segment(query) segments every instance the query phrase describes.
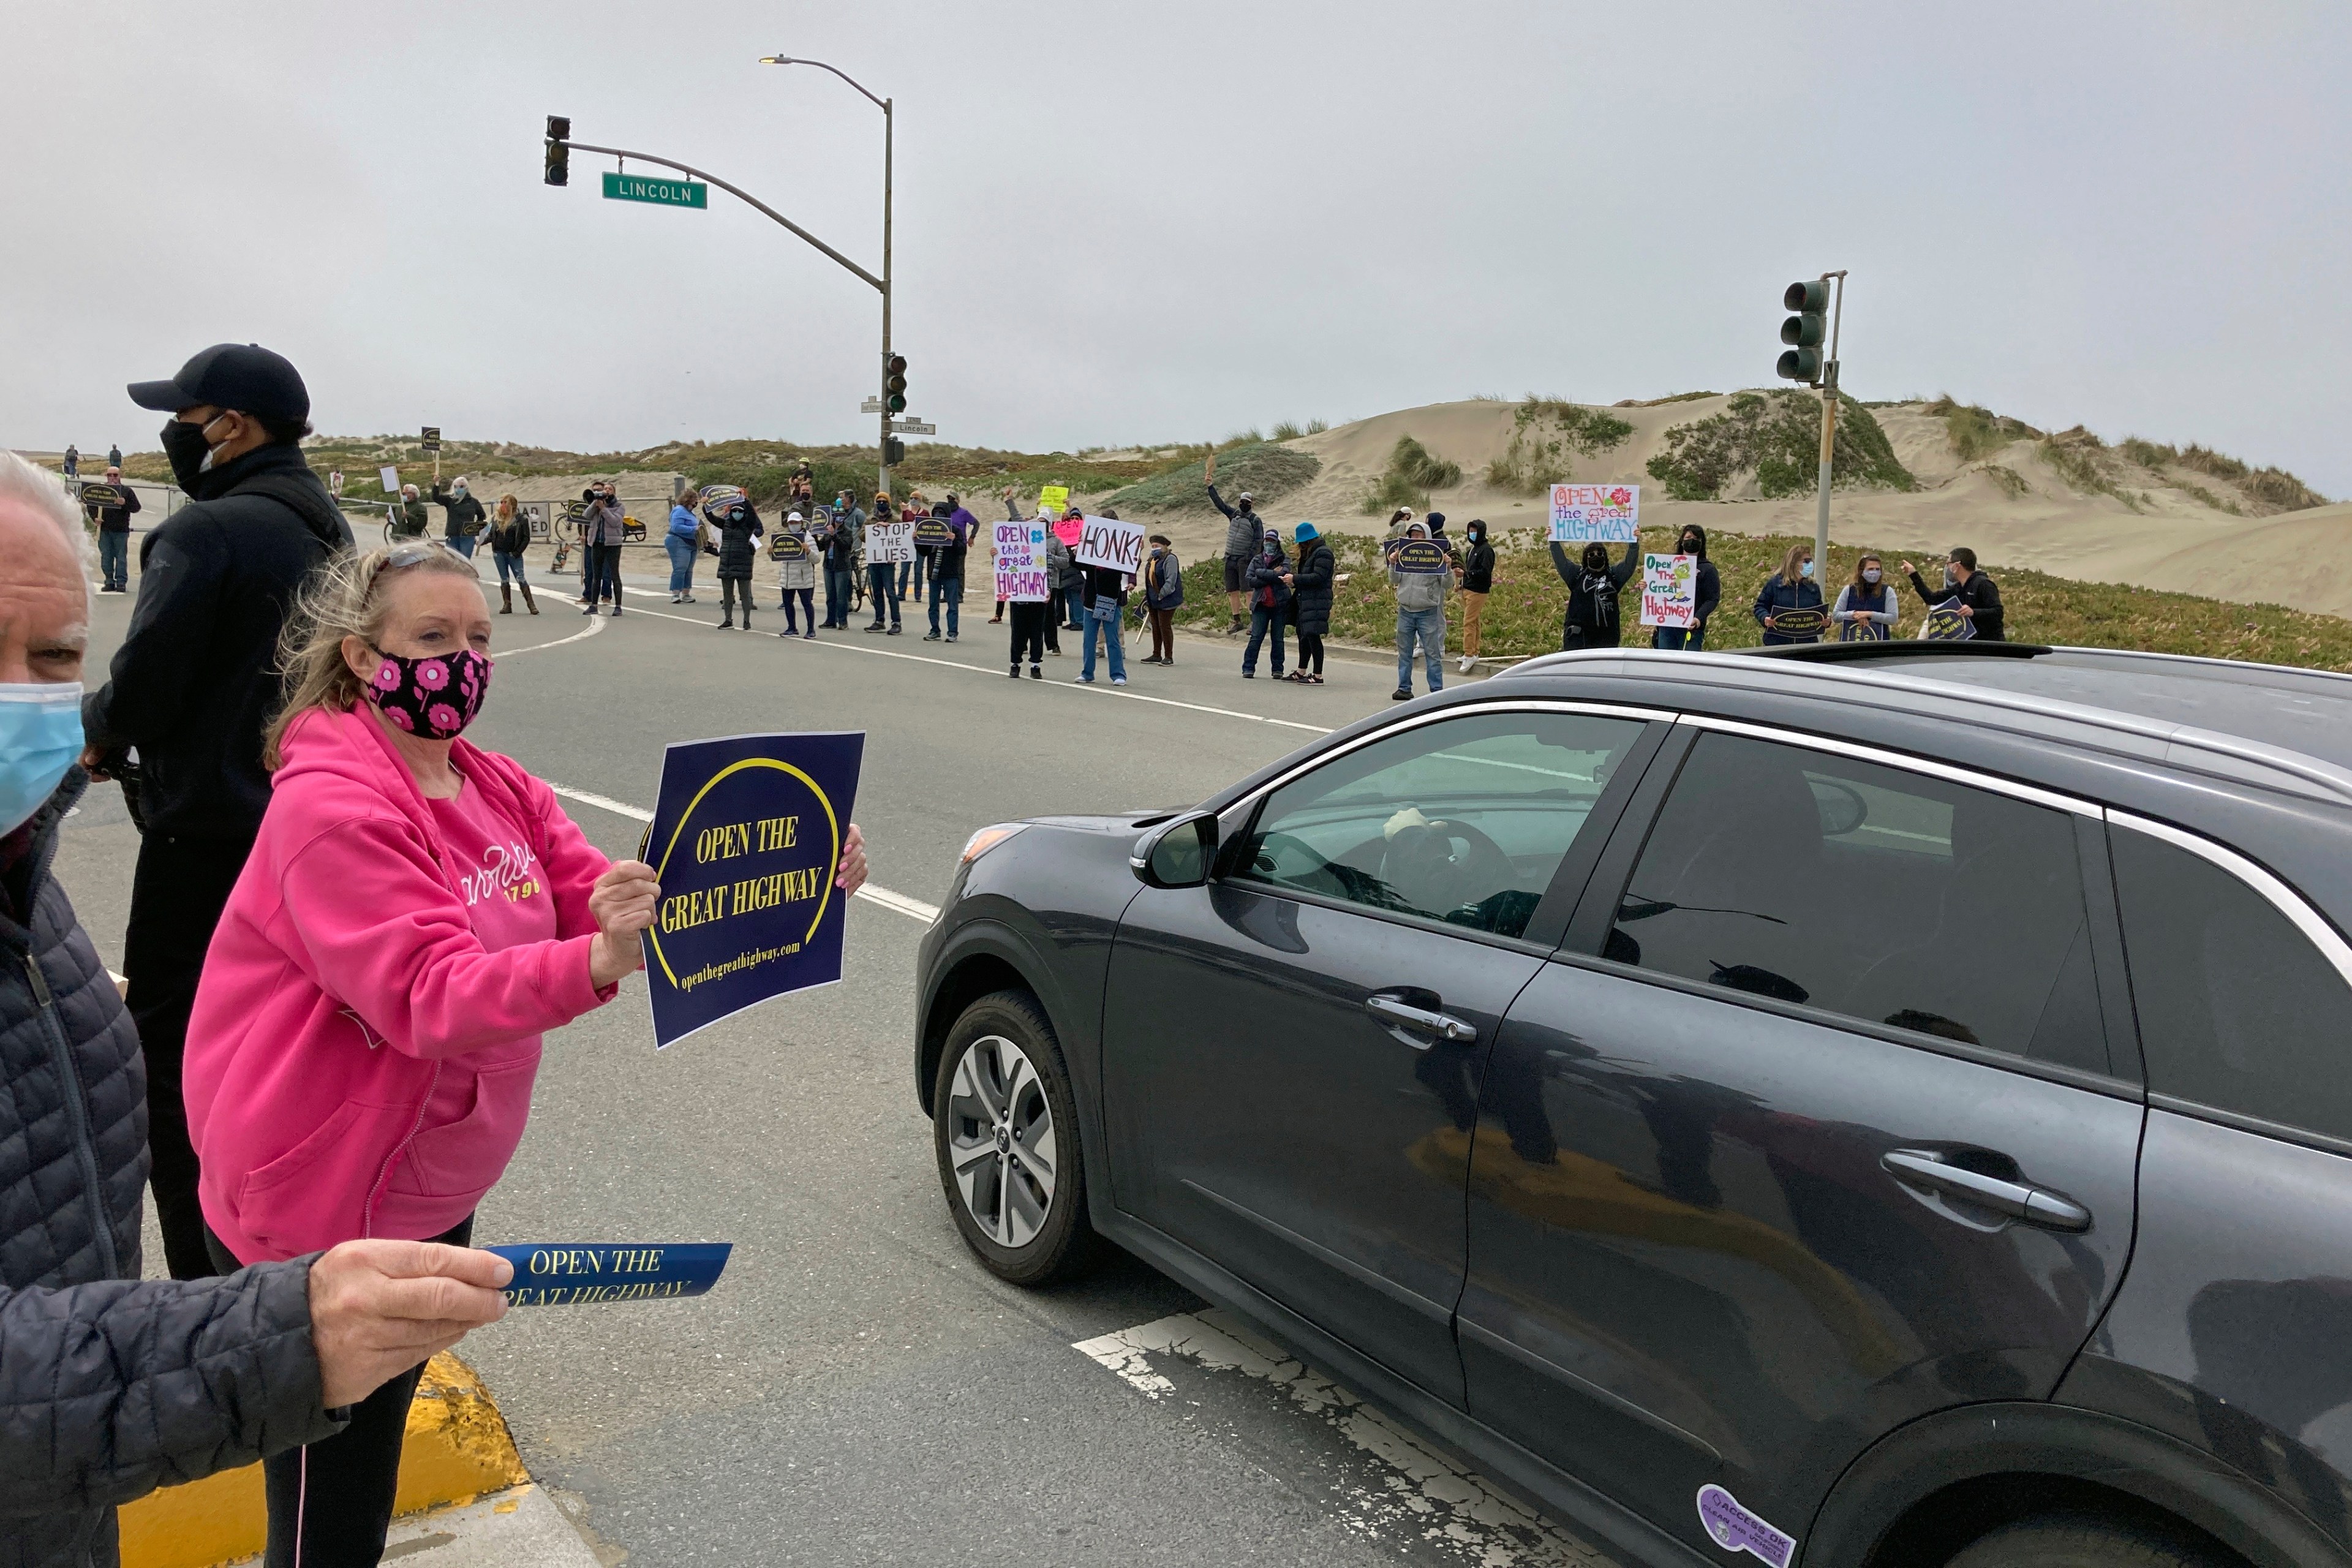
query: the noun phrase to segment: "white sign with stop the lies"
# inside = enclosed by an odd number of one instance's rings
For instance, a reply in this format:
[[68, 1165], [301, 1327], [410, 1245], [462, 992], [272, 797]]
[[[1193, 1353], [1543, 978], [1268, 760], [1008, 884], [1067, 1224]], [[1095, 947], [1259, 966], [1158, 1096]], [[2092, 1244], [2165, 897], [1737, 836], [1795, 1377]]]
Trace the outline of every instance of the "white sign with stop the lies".
[[1087, 516], [1073, 554], [1078, 564], [1109, 568], [1131, 574], [1140, 574], [1147, 531], [1141, 523], [1133, 523], [1108, 517]]

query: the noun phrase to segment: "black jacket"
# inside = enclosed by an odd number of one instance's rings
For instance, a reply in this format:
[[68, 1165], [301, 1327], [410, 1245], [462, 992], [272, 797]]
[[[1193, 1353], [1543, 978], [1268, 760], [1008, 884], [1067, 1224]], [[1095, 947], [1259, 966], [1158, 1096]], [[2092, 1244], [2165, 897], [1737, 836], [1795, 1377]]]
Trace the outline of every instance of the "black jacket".
[[118, 487], [123, 495], [123, 504], [117, 506], [93, 505], [86, 506], [86, 511], [93, 518], [100, 532], [128, 532], [131, 528], [131, 515], [143, 509], [135, 491], [126, 483]]
[[525, 552], [532, 542], [530, 516], [519, 506], [511, 519], [503, 525], [493, 516], [488, 521], [487, 530], [490, 545], [495, 553], [518, 556]]
[[743, 521], [735, 525], [719, 525], [719, 550], [717, 574], [719, 577], [749, 581], [752, 574], [757, 553], [753, 542], [762, 536], [765, 528], [755, 509], [747, 503]]
[[445, 540], [474, 535], [481, 531], [486, 515], [480, 500], [469, 492], [461, 497], [444, 489], [436, 481], [430, 494], [430, 499], [445, 510]]
[[59, 825], [88, 783], [76, 768], [30, 825], [28, 851], [0, 879], [0, 1568], [115, 1563], [113, 1507], [164, 1484], [184, 1481], [334, 1433], [341, 1424], [325, 1415], [309, 1326], [309, 1258], [201, 1281], [140, 1283], [142, 1191], [148, 1170], [144, 1069], [131, 1020], [60, 886], [47, 876]]
[[136, 745], [142, 767], [140, 803], [147, 831], [203, 838], [249, 837], [257, 832], [271, 792], [261, 761], [262, 731], [281, 698], [276, 647], [285, 616], [299, 583], [334, 553], [353, 547], [350, 528], [295, 446], [264, 446], [198, 478], [194, 500], [144, 536], [138, 596], [125, 638], [112, 659], [108, 683], [84, 701], [85, 739], [103, 751]]
[[1579, 561], [1572, 560], [1559, 542], [1549, 544], [1549, 554], [1558, 574], [1570, 589], [1563, 626], [1563, 648], [1580, 647], [1616, 647], [1623, 635], [1619, 599], [1621, 591], [1638, 568], [1640, 544], [1629, 542], [1622, 561], [1600, 572], [1587, 572]]
[[1997, 584], [1981, 570], [1972, 572], [1967, 584], [1948, 586], [1932, 592], [1917, 572], [1909, 573], [1909, 581], [1916, 593], [1929, 607], [1954, 596], [1974, 612], [1971, 617], [1976, 639], [2005, 641], [2003, 610]]
[[1286, 609], [1292, 598], [1292, 588], [1282, 581], [1282, 575], [1293, 572], [1290, 561], [1277, 548], [1269, 553], [1263, 551], [1250, 557], [1244, 568], [1244, 579], [1253, 609], [1265, 608], [1279, 613]]
[[1333, 580], [1337, 563], [1331, 549], [1318, 537], [1300, 546], [1298, 559], [1293, 574], [1293, 617], [1301, 635], [1320, 636], [1328, 634], [1333, 598]]
[[1118, 569], [1087, 565], [1080, 568], [1082, 605], [1091, 607], [1107, 596], [1116, 605], [1123, 607], [1126, 604], [1127, 574]]
[[1462, 552], [1462, 574], [1460, 587], [1465, 593], [1491, 593], [1492, 578], [1496, 562], [1496, 552], [1482, 535], [1467, 544], [1467, 548]]

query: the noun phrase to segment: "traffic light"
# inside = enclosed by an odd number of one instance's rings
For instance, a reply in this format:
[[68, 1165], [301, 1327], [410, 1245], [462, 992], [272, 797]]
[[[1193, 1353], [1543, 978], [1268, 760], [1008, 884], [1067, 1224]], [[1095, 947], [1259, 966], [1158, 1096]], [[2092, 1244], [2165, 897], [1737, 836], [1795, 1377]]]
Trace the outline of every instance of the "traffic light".
[[1819, 386], [1826, 357], [1822, 348], [1827, 338], [1827, 314], [1830, 304], [1830, 284], [1826, 279], [1791, 283], [1784, 292], [1784, 308], [1793, 313], [1783, 323], [1780, 339], [1790, 348], [1778, 358], [1777, 376]]
[[904, 462], [906, 455], [906, 447], [903, 441], [896, 437], [888, 437], [884, 441], [883, 453], [885, 466], [895, 467]]
[[907, 394], [907, 362], [904, 356], [893, 354], [887, 363], [886, 400], [887, 410], [893, 415], [904, 413], [908, 406]]
[[568, 184], [568, 162], [571, 125], [568, 117], [551, 115], [546, 118], [545, 183], [551, 185], [563, 186]]

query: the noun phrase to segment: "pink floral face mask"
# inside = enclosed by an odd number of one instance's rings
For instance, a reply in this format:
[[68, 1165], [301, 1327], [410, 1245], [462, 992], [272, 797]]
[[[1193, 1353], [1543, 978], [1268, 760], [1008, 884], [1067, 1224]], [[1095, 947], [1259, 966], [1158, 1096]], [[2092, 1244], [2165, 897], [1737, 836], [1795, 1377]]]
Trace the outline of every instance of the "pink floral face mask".
[[377, 651], [383, 662], [365, 690], [368, 698], [394, 727], [421, 738], [448, 741], [462, 732], [481, 710], [489, 679], [492, 661], [470, 648], [453, 655], [414, 658]]

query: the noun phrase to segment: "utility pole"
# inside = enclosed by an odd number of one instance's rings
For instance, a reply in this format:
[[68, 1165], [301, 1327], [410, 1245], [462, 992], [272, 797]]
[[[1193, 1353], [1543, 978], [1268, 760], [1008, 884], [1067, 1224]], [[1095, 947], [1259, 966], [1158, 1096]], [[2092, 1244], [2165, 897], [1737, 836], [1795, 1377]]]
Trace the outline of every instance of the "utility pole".
[[[1792, 283], [1784, 292], [1784, 309], [1795, 312], [1783, 322], [1780, 340], [1790, 347], [1781, 354], [1775, 371], [1780, 378], [1804, 382], [1820, 389], [1823, 407], [1819, 461], [1814, 558], [1816, 575], [1826, 575], [1830, 509], [1839, 376], [1838, 344], [1845, 270], [1824, 272], [1818, 280]], [[1820, 349], [1825, 335], [1829, 347], [1825, 358]]]

